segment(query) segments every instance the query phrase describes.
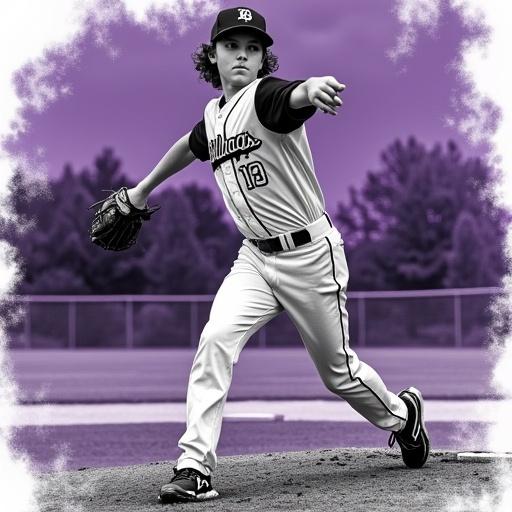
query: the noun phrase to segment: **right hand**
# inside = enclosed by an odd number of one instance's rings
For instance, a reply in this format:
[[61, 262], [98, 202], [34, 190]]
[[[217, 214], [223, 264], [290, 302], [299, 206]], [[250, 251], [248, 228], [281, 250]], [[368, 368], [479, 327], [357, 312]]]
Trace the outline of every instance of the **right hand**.
[[332, 115], [337, 115], [337, 110], [343, 103], [337, 94], [346, 88], [345, 84], [338, 82], [336, 78], [332, 76], [326, 76], [322, 77], [314, 77], [310, 78], [306, 81], [307, 87], [307, 96], [311, 104], [321, 109], [324, 113], [328, 113]]
[[139, 188], [135, 187], [127, 190], [128, 198], [134, 207], [140, 209], [144, 209], [147, 205], [147, 200], [148, 194], [143, 193]]

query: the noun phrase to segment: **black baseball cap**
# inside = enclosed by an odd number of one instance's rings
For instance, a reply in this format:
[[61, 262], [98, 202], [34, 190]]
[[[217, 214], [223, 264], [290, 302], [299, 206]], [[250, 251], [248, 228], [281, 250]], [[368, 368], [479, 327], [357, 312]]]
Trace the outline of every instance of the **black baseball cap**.
[[249, 28], [257, 31], [265, 47], [273, 45], [273, 40], [266, 32], [266, 22], [263, 16], [253, 9], [245, 7], [238, 7], [223, 10], [218, 13], [216, 21], [211, 30], [211, 43], [215, 42], [220, 36], [233, 29], [238, 28]]

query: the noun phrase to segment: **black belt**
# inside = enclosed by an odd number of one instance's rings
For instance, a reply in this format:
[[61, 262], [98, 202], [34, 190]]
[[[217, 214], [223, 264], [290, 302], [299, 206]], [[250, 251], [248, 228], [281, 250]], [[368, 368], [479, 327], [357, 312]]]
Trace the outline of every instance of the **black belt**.
[[[278, 252], [284, 250], [279, 237], [274, 237], [267, 239], [249, 239], [249, 241], [258, 247], [261, 251], [266, 252]], [[297, 247], [305, 244], [311, 242], [311, 236], [307, 229], [303, 229], [298, 231], [290, 233], [290, 235], [296, 247]]]

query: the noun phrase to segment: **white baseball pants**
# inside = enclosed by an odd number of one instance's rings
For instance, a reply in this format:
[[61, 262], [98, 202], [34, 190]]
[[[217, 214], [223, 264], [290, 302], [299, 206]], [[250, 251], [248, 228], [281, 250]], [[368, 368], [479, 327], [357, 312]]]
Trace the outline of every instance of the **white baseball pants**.
[[373, 424], [385, 430], [398, 431], [405, 425], [407, 410], [405, 403], [396, 395], [389, 391], [377, 373], [368, 365], [360, 361], [349, 345], [348, 328], [348, 314], [345, 306], [347, 285], [349, 276], [342, 239], [338, 230], [326, 223], [312, 242], [294, 249], [275, 253], [263, 253], [245, 238], [229, 273], [221, 285], [212, 304], [209, 320], [203, 329], [190, 374], [187, 395], [187, 429], [177, 444], [182, 451], [176, 467], [192, 467], [206, 474], [214, 472], [217, 462], [216, 449], [221, 430], [223, 410], [232, 378], [233, 368], [245, 343], [258, 329], [285, 309], [297, 328], [307, 350], [312, 358], [322, 380], [328, 389], [348, 402], [352, 407]]

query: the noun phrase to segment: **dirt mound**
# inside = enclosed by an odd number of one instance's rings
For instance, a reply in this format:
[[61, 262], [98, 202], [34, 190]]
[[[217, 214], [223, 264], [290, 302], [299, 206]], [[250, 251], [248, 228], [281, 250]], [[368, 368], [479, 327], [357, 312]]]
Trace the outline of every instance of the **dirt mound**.
[[[492, 494], [497, 487], [494, 463], [458, 463], [454, 452], [434, 452], [423, 469], [412, 470], [405, 467], [397, 450], [357, 449], [344, 448], [307, 451], [221, 457], [212, 481], [220, 496], [208, 502], [173, 505], [184, 510], [249, 511], [350, 511], [441, 511], [453, 501], [454, 496], [478, 495], [483, 492]], [[40, 475], [41, 488], [40, 497], [41, 512], [72, 510], [102, 512], [113, 511], [148, 512], [163, 509], [156, 499], [161, 485], [170, 479], [174, 461], [133, 466], [97, 469], [85, 468], [79, 470]]]

